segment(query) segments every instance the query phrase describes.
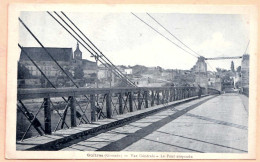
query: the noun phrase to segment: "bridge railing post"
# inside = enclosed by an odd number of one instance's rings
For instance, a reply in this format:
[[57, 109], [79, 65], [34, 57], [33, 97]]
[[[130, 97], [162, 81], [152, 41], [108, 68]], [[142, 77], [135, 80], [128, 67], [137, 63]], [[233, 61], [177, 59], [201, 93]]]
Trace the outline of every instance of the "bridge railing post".
[[90, 100], [91, 114], [91, 122], [95, 122], [96, 120], [96, 112], [95, 99], [95, 95], [94, 94], [90, 94]]
[[178, 88], [178, 100], [181, 100], [181, 88]]
[[155, 104], [159, 105], [160, 103], [160, 92], [158, 90], [156, 93], [157, 97], [156, 95], [157, 99], [157, 103]]
[[112, 100], [111, 92], [110, 92], [105, 95], [107, 95], [106, 98], [106, 108], [107, 118], [112, 118], [112, 111], [111, 107], [112, 103], [111, 104]]
[[136, 109], [141, 110], [141, 104], [142, 106], [141, 97], [141, 90], [139, 90], [137, 94], [138, 108]]
[[162, 93], [162, 97], [161, 104], [164, 104], [165, 102], [165, 90], [162, 90], [161, 93]]
[[182, 99], [181, 98], [181, 90], [182, 89], [178, 88], [178, 100]]
[[154, 94], [154, 90], [152, 90], [151, 97], [151, 106], [154, 106], [154, 101], [155, 95]]
[[166, 103], [170, 102], [169, 101], [169, 96], [170, 90], [166, 90]]
[[177, 100], [180, 100], [180, 90], [181, 89], [177, 88]]
[[144, 96], [145, 104], [145, 108], [148, 108], [148, 99], [149, 91], [147, 90], [145, 91], [144, 92]]
[[133, 93], [131, 92], [128, 93], [129, 99], [129, 111], [132, 112], [133, 112]]
[[172, 95], [173, 99], [172, 101], [175, 101], [176, 99], [176, 88], [174, 87], [172, 91]]
[[180, 90], [180, 99], [183, 99], [183, 86]]
[[173, 89], [171, 87], [170, 91], [169, 96], [170, 94], [170, 98], [169, 101], [172, 102], [173, 100]]
[[119, 108], [119, 114], [123, 114], [123, 95], [121, 91], [118, 96]]
[[179, 89], [175, 88], [175, 91], [174, 96], [175, 94], [174, 99], [174, 100], [178, 100], [178, 90]]
[[44, 132], [46, 134], [52, 134], [51, 125], [51, 113], [50, 102], [50, 98], [44, 98], [44, 123], [45, 127]]
[[71, 117], [71, 127], [76, 127], [76, 107], [75, 100], [74, 96], [70, 96], [71, 100], [70, 98], [70, 103]]

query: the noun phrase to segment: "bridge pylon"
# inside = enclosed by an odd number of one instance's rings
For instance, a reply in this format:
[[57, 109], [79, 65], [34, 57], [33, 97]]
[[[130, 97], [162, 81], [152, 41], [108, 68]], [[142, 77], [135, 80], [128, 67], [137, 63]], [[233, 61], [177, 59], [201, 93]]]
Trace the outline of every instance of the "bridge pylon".
[[206, 88], [206, 94], [208, 91], [208, 85], [207, 70], [207, 65], [205, 61], [205, 58], [202, 56], [200, 56], [197, 61], [194, 67], [195, 67], [195, 82], [197, 86], [200, 85], [202, 87]]

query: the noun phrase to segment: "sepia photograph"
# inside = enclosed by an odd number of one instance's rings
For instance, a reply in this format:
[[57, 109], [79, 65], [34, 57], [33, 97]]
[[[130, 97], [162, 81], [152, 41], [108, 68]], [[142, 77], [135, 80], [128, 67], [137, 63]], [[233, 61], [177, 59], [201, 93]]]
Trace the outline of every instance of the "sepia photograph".
[[[10, 78], [13, 98], [9, 102], [7, 124], [12, 127], [12, 136], [7, 136], [12, 142], [12, 151], [19, 152], [18, 158], [38, 158], [35, 154], [44, 154], [48, 158], [111, 159], [203, 159], [208, 153], [209, 159], [236, 158], [253, 158], [254, 153], [255, 109], [255, 93], [250, 91], [255, 86], [256, 36], [255, 32], [256, 24], [249, 7], [241, 7], [236, 10], [230, 7], [230, 14], [226, 7], [218, 12], [212, 11], [210, 6], [204, 11], [192, 6], [193, 12], [183, 6], [150, 7], [140, 5], [136, 7], [125, 8], [106, 6], [97, 6], [75, 7], [70, 8], [66, 7], [35, 8], [31, 10], [20, 7], [10, 21], [16, 30], [8, 31], [13, 39], [9, 44], [13, 64]], [[72, 156], [61, 157], [64, 153]], [[73, 155], [79, 153], [80, 157]], [[183, 7], [182, 12], [178, 8]]]

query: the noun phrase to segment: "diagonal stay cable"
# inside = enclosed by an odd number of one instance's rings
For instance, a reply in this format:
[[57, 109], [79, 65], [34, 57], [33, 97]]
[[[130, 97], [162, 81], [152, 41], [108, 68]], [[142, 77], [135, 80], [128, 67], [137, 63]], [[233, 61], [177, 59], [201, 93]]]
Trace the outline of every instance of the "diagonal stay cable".
[[191, 51], [198, 55], [198, 56], [202, 56], [196, 52], [189, 47], [185, 44], [178, 38], [174, 35], [166, 28], [160, 23], [152, 16], [148, 13], [145, 13], [151, 18], [159, 25], [171, 35], [176, 39], [187, 48]]
[[[48, 78], [36, 63], [34, 60], [33, 62], [33, 60], [29, 55], [24, 49], [24, 47], [23, 47], [18, 43], [19, 48], [23, 51], [21, 52], [25, 52], [24, 53], [34, 65], [40, 72], [43, 77], [44, 75], [44, 77], [50, 84], [55, 90], [56, 88], [54, 85]], [[65, 102], [67, 102], [67, 100], [63, 97], [62, 97]]]
[[149, 27], [153, 30], [160, 35], [173, 44], [187, 53], [191, 55], [192, 55], [192, 56], [197, 58], [197, 56], [196, 56], [190, 52], [186, 50], [174, 42], [164, 35], [158, 31], [153, 27], [139, 17], [133, 13], [131, 11], [132, 16], [133, 15], [139, 20]]
[[67, 73], [60, 65], [53, 57], [49, 52], [38, 39], [32, 32], [25, 24], [19, 17], [19, 20], [21, 23], [33, 37], [44, 50], [56, 64], [62, 71], [73, 83], [78, 89], [79, 87], [74, 81], [71, 77], [71, 76], [67, 74]]
[[[36, 61], [33, 61], [31, 57], [29, 55], [19, 43], [18, 44], [19, 48], [23, 51], [21, 52], [25, 52], [24, 53], [35, 66], [45, 78], [50, 84], [54, 89], [57, 89], [55, 86], [48, 78], [40, 68], [35, 62]], [[69, 102], [64, 98], [66, 97], [62, 97], [63, 100], [67, 103]], [[76, 111], [79, 113], [77, 110]]]
[[[54, 10], [54, 12], [68, 27], [83, 41], [96, 55], [98, 60], [102, 59], [106, 64], [110, 66], [111, 69], [116, 71], [118, 74], [119, 76], [120, 74], [121, 79], [125, 79], [133, 86], [135, 86], [133, 82], [124, 75], [113, 63], [109, 60], [108, 59], [103, 53], [98, 50], [100, 52], [101, 56], [82, 38], [62, 17], [56, 12]], [[79, 30], [80, 33], [90, 42], [90, 41], [81, 31], [67, 16], [65, 16], [72, 24], [77, 30]], [[105, 57], [106, 59], [106, 60], [103, 58], [101, 57]], [[95, 45], [94, 47], [97, 49], [97, 48]], [[93, 45], [92, 41], [91, 44]]]
[[245, 50], [244, 55], [246, 53], [250, 42], [250, 40], [249, 40]]
[[[44, 50], [57, 65], [62, 71], [63, 72], [64, 72], [66, 76], [70, 79], [76, 88], [80, 88], [79, 87], [74, 81], [71, 77], [72, 76], [69, 76], [66, 72], [60, 65], [53, 57], [49, 52], [43, 45], [39, 40], [26, 25], [19, 17], [19, 20], [21, 23], [26, 29], [33, 37]], [[84, 96], [89, 100], [89, 99], [85, 94]]]
[[[191, 51], [199, 56], [203, 56], [199, 54], [192, 49], [184, 43], [177, 37], [173, 34], [166, 28], [157, 20], [152, 16], [150, 15], [152, 14], [146, 13], [151, 19], [152, 19], [160, 26], [172, 36], [187, 48]], [[210, 63], [206, 61], [210, 68], [214, 71], [214, 70], [210, 64], [208, 64]]]
[[115, 68], [119, 71], [121, 75], [122, 75], [128, 80], [131, 82], [133, 82], [128, 78], [126, 78], [128, 77], [124, 75], [111, 61], [101, 52], [89, 38], [80, 30], [77, 26], [65, 13], [61, 11], [61, 12], [77, 30], [85, 37], [88, 41], [101, 55], [102, 56]]
[[205, 61], [213, 71], [215, 71], [213, 67], [211, 66], [207, 60], [205, 60]]
[[[93, 54], [81, 41], [77, 38], [76, 37], [76, 36], [71, 33], [65, 26], [61, 24], [62, 23], [58, 21], [51, 13], [47, 11], [48, 14], [57, 22], [65, 29], [68, 33], [82, 45], [92, 56], [96, 57], [98, 55]], [[99, 60], [106, 68], [109, 68], [103, 61]], [[111, 71], [116, 75], [117, 75], [115, 71]], [[100, 58], [98, 57], [97, 57], [98, 59]], [[128, 82], [125, 83], [128, 84]], [[122, 80], [125, 81], [127, 80]]]
[[[191, 51], [198, 55], [198, 56], [202, 56], [203, 58], [203, 56], [199, 54], [189, 47], [184, 43], [177, 37], [173, 34], [166, 28], [157, 20], [152, 16], [150, 15], [152, 14], [146, 13], [150, 18], [151, 18], [160, 26], [172, 36], [187, 48]], [[208, 64], [210, 63], [206, 61], [210, 68], [214, 71], [214, 70], [210, 64]]]
[[[124, 75], [114, 64], [113, 65], [111, 61], [110, 64], [97, 53], [83, 38], [68, 24], [58, 13], [54, 11], [55, 14], [70, 28], [84, 43], [94, 52], [97, 57], [96, 57], [99, 61], [99, 58], [103, 60], [105, 63], [109, 65], [112, 70], [113, 68], [117, 70], [114, 71], [117, 71], [118, 75], [119, 75], [123, 78], [121, 79], [125, 79], [131, 83], [129, 84], [135, 85], [130, 81], [132, 80], [130, 80], [125, 76]], [[105, 56], [102, 54], [101, 52], [102, 56]], [[67, 16], [66, 18], [68, 19]], [[78, 27], [77, 29], [79, 30]], [[94, 56], [93, 53], [92, 55]], [[74, 26], [75, 28], [75, 25]]]
[[[116, 71], [114, 71], [121, 74], [119, 75], [124, 75], [120, 77], [124, 77], [122, 78], [125, 79], [126, 83], [130, 82], [129, 84], [132, 86], [137, 87], [134, 83], [123, 74], [116, 66], [111, 63], [113, 62], [109, 62], [113, 65], [108, 64], [103, 58], [103, 57], [97, 57], [98, 59], [100, 58], [107, 63], [110, 67], [113, 66], [117, 69], [118, 69], [118, 72]], [[77, 32], [74, 31], [71, 26], [66, 23], [65, 20], [62, 19], [61, 16], [59, 16], [55, 11], [54, 13], [71, 29], [84, 43], [86, 43], [88, 47], [89, 47], [95, 52], [97, 56], [98, 56], [100, 55], [96, 53], [96, 51], [91, 48], [87, 42], [82, 39], [83, 38], [79, 36]], [[67, 28], [63, 25], [49, 12], [47, 12], [50, 16], [54, 18], [54, 20], [55, 20], [68, 32], [82, 45], [94, 56], [95, 55], [81, 43]], [[85, 37], [86, 37], [80, 30], [79, 32]], [[101, 60], [99, 60], [103, 65], [107, 65], [105, 64], [103, 64]], [[78, 29], [77, 26], [74, 26], [74, 27]], [[101, 55], [105, 56], [102, 53], [101, 51]], [[75, 25], [72, 21], [71, 23]], [[64, 15], [66, 18], [65, 14]], [[93, 44], [92, 41], [91, 43]], [[145, 87], [144, 89], [146, 89]]]

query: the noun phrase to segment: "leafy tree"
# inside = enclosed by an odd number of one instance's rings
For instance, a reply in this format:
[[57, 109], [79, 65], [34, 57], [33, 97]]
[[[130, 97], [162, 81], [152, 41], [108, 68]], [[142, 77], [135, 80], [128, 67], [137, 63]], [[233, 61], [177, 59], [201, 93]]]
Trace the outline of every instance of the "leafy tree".
[[77, 66], [76, 68], [75, 66], [74, 73], [74, 78], [77, 79], [82, 79], [84, 77], [84, 73], [83, 69], [79, 66]]
[[217, 72], [221, 72], [220, 73], [228, 71], [226, 69], [216, 68]]
[[144, 66], [140, 65], [136, 65], [132, 67], [133, 71], [134, 76], [135, 75], [139, 75], [138, 74], [140, 75], [146, 72], [148, 68]]
[[237, 72], [241, 72], [241, 66], [238, 66], [237, 68]]
[[234, 66], [234, 62], [232, 60], [231, 63], [231, 71], [234, 72], [235, 72]]
[[25, 66], [18, 62], [18, 79], [27, 79], [31, 78], [31, 75], [29, 69], [25, 67]]
[[159, 66], [157, 66], [159, 72], [162, 72], [163, 70], [163, 68]]

